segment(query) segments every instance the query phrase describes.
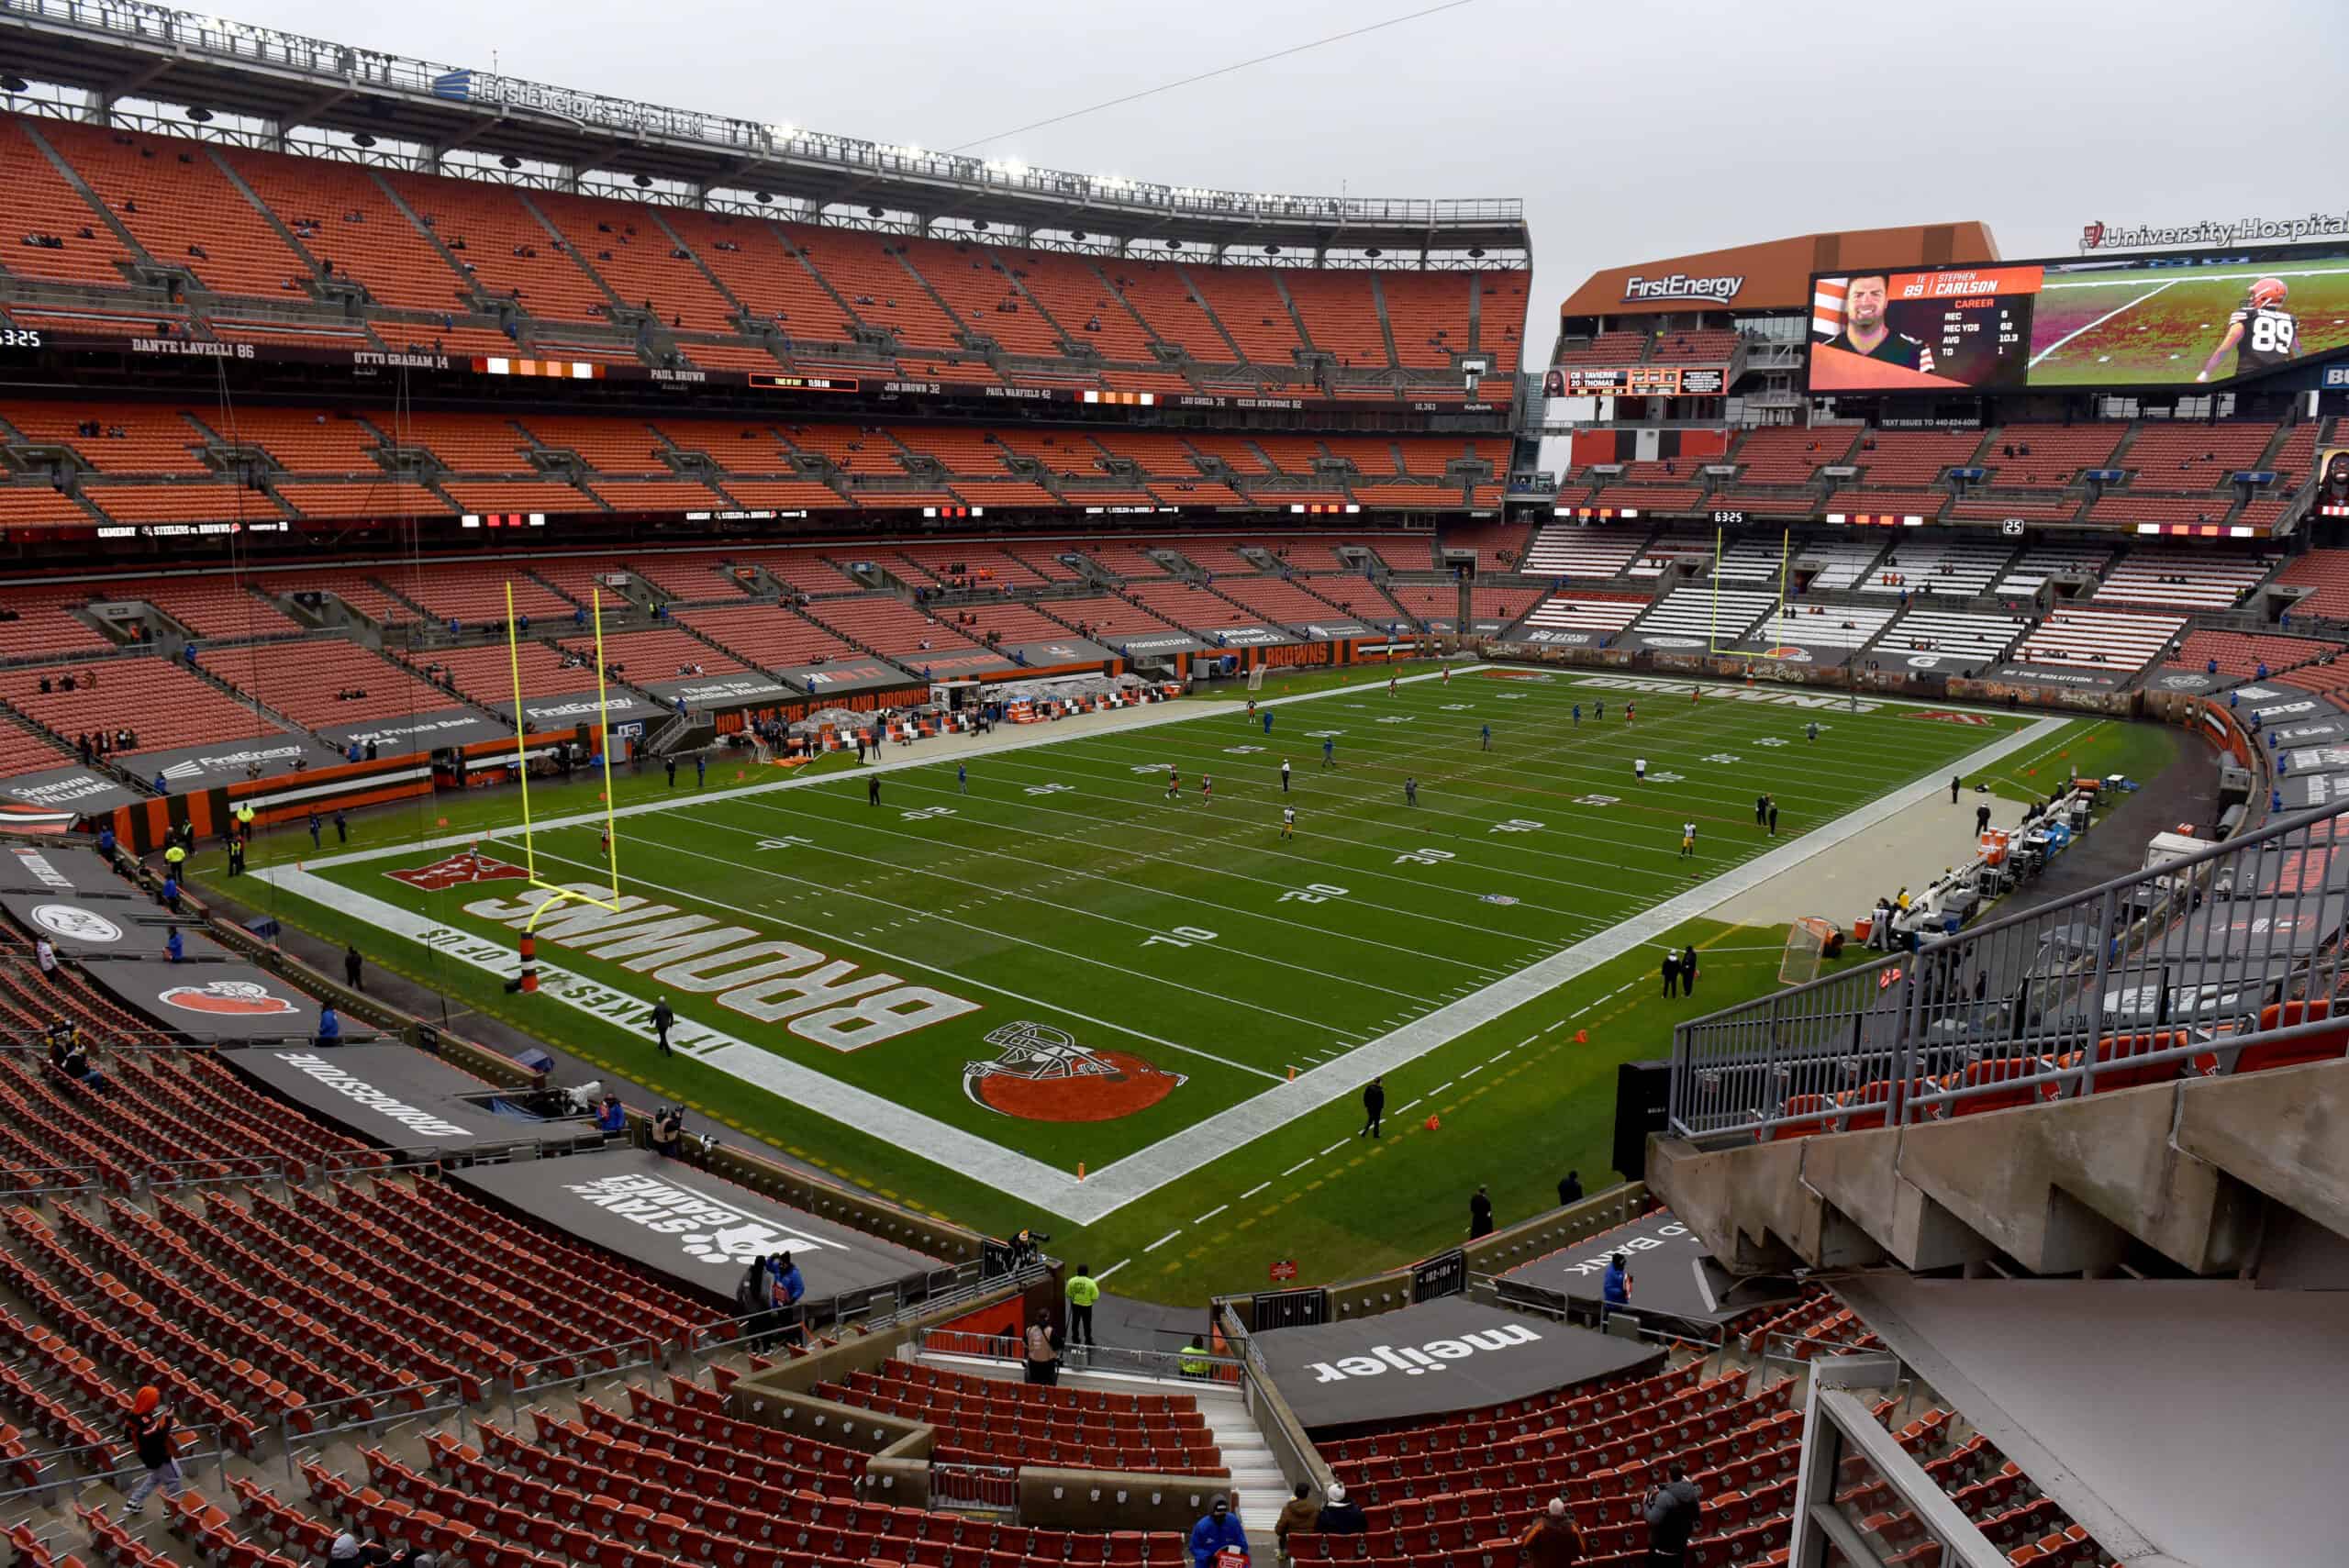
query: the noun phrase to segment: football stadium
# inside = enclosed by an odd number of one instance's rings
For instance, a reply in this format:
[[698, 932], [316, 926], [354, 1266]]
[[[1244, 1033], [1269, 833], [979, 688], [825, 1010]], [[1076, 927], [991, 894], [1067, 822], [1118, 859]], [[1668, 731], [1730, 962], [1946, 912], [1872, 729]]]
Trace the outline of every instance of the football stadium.
[[1783, 235], [1608, 264], [1544, 300], [1523, 201], [1278, 195], [1092, 176], [729, 117], [155, 7], [29, 0], [0, 9], [0, 1522], [12, 1564], [596, 1568], [2249, 1568], [2341, 1563], [2349, 1275], [2349, 273], [2338, 235], [2009, 257], [1981, 219]]

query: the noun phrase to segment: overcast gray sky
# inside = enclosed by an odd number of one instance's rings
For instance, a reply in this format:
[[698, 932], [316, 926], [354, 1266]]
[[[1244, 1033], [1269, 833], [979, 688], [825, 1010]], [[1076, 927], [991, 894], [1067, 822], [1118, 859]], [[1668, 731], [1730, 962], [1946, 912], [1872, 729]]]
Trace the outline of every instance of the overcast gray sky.
[[[1837, 5], [1783, 0], [1676, 0], [1642, 5], [1476, 0], [1464, 7], [973, 150], [981, 156], [1176, 183], [1319, 194], [1525, 199], [1536, 245], [1531, 355], [1547, 354], [1558, 302], [1596, 267], [1815, 230], [1970, 218], [1987, 220], [2009, 257], [2070, 252], [2083, 221], [2172, 223], [2349, 208], [2337, 93], [2349, 63], [2349, 0], [2247, 0]], [[218, 0], [223, 16], [433, 60], [515, 76], [938, 150], [1139, 89], [1425, 7], [1434, 0], [839, 0], [754, 6], [707, 0], [424, 0], [356, 8], [344, 0]]]

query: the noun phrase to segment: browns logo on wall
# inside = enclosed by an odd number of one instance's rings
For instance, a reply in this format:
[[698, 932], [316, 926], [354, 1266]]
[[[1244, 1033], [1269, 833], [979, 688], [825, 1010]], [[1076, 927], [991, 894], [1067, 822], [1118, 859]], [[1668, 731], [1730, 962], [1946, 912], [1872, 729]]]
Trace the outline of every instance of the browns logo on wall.
[[1186, 1082], [1186, 1075], [1164, 1072], [1132, 1053], [1085, 1047], [1058, 1028], [1025, 1020], [1000, 1027], [985, 1036], [985, 1043], [999, 1048], [996, 1061], [966, 1062], [963, 1079], [965, 1093], [974, 1102], [1008, 1115], [1045, 1121], [1088, 1122], [1116, 1119], [1152, 1106]]

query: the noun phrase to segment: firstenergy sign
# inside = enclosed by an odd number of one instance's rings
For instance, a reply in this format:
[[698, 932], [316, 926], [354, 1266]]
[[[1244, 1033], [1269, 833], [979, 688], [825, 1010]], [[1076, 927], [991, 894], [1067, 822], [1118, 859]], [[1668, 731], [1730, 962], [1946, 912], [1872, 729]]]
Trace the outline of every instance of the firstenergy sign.
[[1623, 297], [1625, 303], [1679, 301], [1729, 305], [1742, 290], [1746, 280], [1744, 275], [1698, 276], [1675, 272], [1659, 277], [1632, 274], [1626, 278]]

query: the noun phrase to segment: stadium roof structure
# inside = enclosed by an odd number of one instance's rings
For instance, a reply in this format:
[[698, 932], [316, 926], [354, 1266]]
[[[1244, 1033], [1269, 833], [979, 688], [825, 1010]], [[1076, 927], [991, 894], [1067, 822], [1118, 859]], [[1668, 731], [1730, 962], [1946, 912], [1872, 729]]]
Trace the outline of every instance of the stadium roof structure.
[[1857, 266], [1908, 268], [1995, 261], [2000, 259], [1995, 239], [1985, 223], [1973, 220], [1923, 226], [1806, 234], [1720, 250], [1603, 269], [1595, 272], [1561, 305], [1562, 318], [1651, 315], [1710, 307], [1755, 312], [1809, 310], [1812, 274]]
[[20, 0], [0, 15], [13, 95], [39, 81], [88, 93], [101, 108], [126, 98], [186, 106], [198, 122], [221, 110], [270, 125], [284, 150], [320, 150], [285, 139], [293, 127], [317, 128], [359, 150], [393, 139], [440, 159], [461, 148], [515, 167], [526, 161], [568, 172], [609, 171], [642, 188], [665, 181], [701, 194], [720, 187], [746, 192], [761, 204], [787, 203], [774, 217], [916, 228], [946, 217], [1019, 231], [1053, 230], [1100, 250], [1143, 243], [1380, 253], [1394, 266], [1433, 253], [1480, 256], [1530, 251], [1531, 236], [1518, 198], [1446, 200], [1263, 194], [1170, 185], [941, 153], [608, 96], [399, 56], [150, 5]]

